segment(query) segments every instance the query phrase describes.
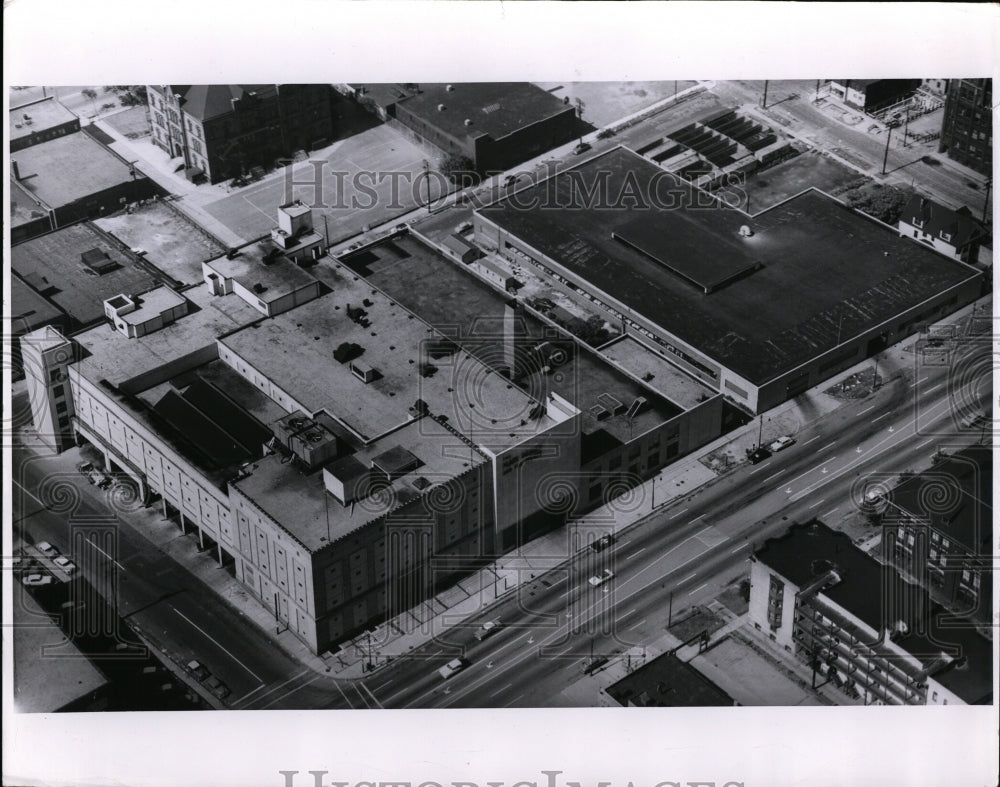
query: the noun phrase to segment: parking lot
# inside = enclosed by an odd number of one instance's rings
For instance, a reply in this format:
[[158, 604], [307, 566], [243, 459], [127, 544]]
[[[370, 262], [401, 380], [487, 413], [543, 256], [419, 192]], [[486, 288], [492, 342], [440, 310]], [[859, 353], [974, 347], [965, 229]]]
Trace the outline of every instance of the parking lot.
[[570, 103], [575, 105], [578, 99], [583, 102], [583, 120], [597, 127], [603, 127], [690, 87], [697, 83], [687, 80], [673, 81], [641, 82], [540, 82], [534, 83], [560, 99], [568, 98]]
[[859, 174], [817, 151], [809, 151], [769, 168], [749, 175], [742, 189], [722, 189], [717, 193], [729, 204], [747, 210], [747, 196], [749, 200], [749, 213], [756, 213], [766, 209], [807, 189], [813, 187], [830, 194], [836, 194], [839, 188], [859, 178]]

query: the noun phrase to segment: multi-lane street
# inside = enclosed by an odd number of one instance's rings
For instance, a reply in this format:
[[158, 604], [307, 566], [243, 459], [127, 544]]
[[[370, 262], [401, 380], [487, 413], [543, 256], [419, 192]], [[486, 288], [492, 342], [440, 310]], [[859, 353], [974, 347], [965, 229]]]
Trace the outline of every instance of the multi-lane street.
[[[74, 557], [87, 577], [114, 565], [119, 613], [178, 665], [197, 657], [233, 689], [227, 705], [240, 708], [399, 707], [546, 705], [565, 703], [562, 691], [583, 677], [580, 663], [594, 656], [620, 654], [661, 634], [669, 616], [710, 598], [744, 571], [751, 545], [780, 532], [791, 522], [818, 517], [834, 525], [855, 508], [866, 483], [885, 480], [904, 470], [927, 463], [935, 449], [973, 441], [980, 435], [959, 434], [953, 404], [988, 401], [988, 375], [968, 377], [958, 391], [951, 370], [989, 362], [989, 341], [955, 341], [950, 364], [906, 368], [874, 394], [819, 419], [796, 436], [796, 444], [759, 465], [744, 466], [626, 530], [613, 547], [598, 554], [588, 549], [504, 598], [481, 614], [358, 681], [340, 680], [300, 664], [188, 570], [166, 556], [131, 526], [127, 512], [112, 516], [81, 475], [59, 479], [80, 488], [70, 511], [46, 489], [51, 479], [45, 463], [20, 447], [14, 450], [15, 522], [25, 522], [35, 540], [47, 539]], [[461, 655], [469, 666], [446, 682], [437, 673], [438, 666]], [[480, 623], [499, 618], [504, 627], [481, 643], [473, 636]], [[615, 577], [597, 588], [587, 581], [607, 568]]]

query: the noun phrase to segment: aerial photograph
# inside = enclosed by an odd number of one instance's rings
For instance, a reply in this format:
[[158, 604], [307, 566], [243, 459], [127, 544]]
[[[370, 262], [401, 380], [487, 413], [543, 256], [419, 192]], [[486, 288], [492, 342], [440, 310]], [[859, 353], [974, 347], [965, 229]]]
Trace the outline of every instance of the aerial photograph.
[[19, 712], [69, 711], [991, 704], [992, 700], [992, 90], [990, 78], [915, 78], [624, 82], [497, 82], [12, 86], [9, 92], [13, 572], [13, 696]]

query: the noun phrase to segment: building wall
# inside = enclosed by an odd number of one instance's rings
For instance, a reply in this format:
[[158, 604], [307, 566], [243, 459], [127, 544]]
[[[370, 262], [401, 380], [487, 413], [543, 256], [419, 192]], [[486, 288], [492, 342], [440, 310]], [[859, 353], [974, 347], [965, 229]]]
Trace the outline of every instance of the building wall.
[[154, 182], [143, 176], [133, 180], [125, 181], [107, 189], [99, 191], [53, 209], [54, 224], [56, 229], [87, 219], [92, 219], [121, 210], [129, 203], [147, 199], [159, 194], [159, 189]]
[[992, 85], [990, 79], [951, 79], [948, 83], [939, 149], [954, 160], [985, 175], [992, 175]]
[[61, 124], [34, 131], [29, 134], [10, 141], [10, 154], [68, 134], [80, 131], [80, 123], [78, 117]]
[[33, 424], [38, 437], [51, 449], [60, 453], [73, 445], [72, 418], [74, 414], [74, 398], [71, 390], [69, 366], [75, 359], [72, 344], [67, 340], [52, 342], [49, 336], [63, 337], [52, 329], [43, 328], [20, 337], [21, 356], [27, 384]]
[[792, 633], [796, 600], [795, 595], [798, 589], [757, 559], [751, 558], [750, 595], [748, 614], [749, 620], [754, 626], [779, 645], [788, 646], [792, 645]]
[[911, 238], [931, 247], [937, 252], [956, 260], [970, 264], [976, 262], [978, 258], [979, 244], [975, 242], [966, 244], [962, 249], [958, 249], [954, 244], [930, 233], [901, 219], [899, 223], [900, 236]]

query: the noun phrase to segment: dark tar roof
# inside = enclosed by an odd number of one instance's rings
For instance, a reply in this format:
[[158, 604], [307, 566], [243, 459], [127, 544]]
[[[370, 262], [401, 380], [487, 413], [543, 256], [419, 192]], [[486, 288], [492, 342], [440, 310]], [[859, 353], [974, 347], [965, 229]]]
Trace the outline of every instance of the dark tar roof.
[[782, 536], [769, 539], [753, 554], [756, 559], [799, 588], [809, 585], [832, 569], [839, 579], [823, 587], [819, 593], [878, 632], [891, 627], [899, 620], [906, 622], [911, 633], [894, 640], [895, 644], [918, 659], [927, 667], [936, 662], [942, 653], [966, 658], [965, 666], [954, 662], [942, 670], [930, 673], [936, 680], [970, 704], [980, 703], [992, 693], [992, 644], [970, 625], [943, 625], [942, 617], [954, 617], [932, 602], [925, 591], [904, 581], [892, 567], [883, 565], [855, 545], [846, 534], [833, 530], [817, 519], [805, 524], [794, 525]]
[[671, 653], [665, 653], [610, 686], [606, 691], [618, 704], [652, 707], [697, 707], [734, 706], [734, 700], [727, 693], [697, 670]]
[[[420, 93], [397, 102], [408, 111], [456, 138], [488, 135], [494, 139], [499, 139], [537, 122], [575, 109], [536, 85], [525, 82], [420, 84]], [[466, 119], [471, 120], [471, 125], [464, 124]], [[443, 103], [444, 109], [438, 110]]]
[[[971, 217], [964, 213], [952, 210], [915, 193], [905, 205], [900, 216], [900, 221], [915, 226], [918, 221], [922, 230], [953, 245], [957, 248], [961, 248], [972, 240], [985, 235], [984, 227]], [[943, 234], [949, 237], [944, 239]]]
[[[753, 216], [729, 207], [628, 149], [621, 146], [479, 210], [480, 214], [625, 306], [759, 386], [837, 346], [839, 336], [846, 341], [957, 284], [981, 275], [973, 269], [898, 236], [898, 232], [852, 210], [827, 195], [811, 189]], [[708, 260], [730, 259], [734, 270], [758, 261], [762, 267], [708, 294], [668, 268], [611, 237], [625, 227], [634, 233], [637, 221], [648, 224], [647, 234], [662, 234], [659, 246], [668, 250], [673, 265], [688, 272], [706, 267]], [[740, 236], [743, 224], [752, 229], [752, 237]]]

